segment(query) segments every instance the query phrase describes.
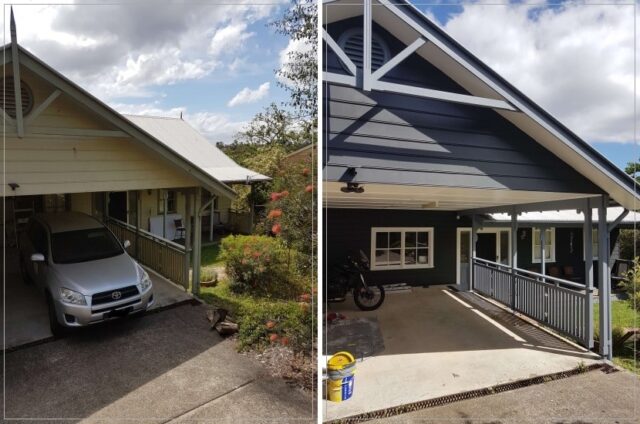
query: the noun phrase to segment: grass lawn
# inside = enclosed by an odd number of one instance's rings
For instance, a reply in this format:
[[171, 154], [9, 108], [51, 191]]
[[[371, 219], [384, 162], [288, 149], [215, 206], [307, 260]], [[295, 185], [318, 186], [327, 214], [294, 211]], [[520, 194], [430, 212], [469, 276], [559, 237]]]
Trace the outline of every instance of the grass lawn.
[[[615, 334], [615, 327], [625, 328], [640, 327], [640, 313], [636, 311], [625, 301], [612, 301], [612, 324]], [[614, 363], [633, 372], [640, 374], [640, 370], [638, 369], [634, 355], [634, 341], [628, 341], [625, 346], [614, 351]], [[594, 304], [594, 328], [598, 329], [599, 321], [599, 304]]]
[[201, 254], [201, 266], [204, 267], [215, 265], [224, 265], [220, 257], [220, 243], [215, 244], [209, 245], [202, 247]]

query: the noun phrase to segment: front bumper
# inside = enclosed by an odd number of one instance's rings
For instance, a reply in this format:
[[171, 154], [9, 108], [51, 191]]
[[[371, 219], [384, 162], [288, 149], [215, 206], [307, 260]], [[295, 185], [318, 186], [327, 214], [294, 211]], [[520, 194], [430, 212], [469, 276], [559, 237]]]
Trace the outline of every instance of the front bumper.
[[126, 315], [145, 311], [151, 307], [155, 302], [152, 286], [149, 289], [141, 294], [124, 299], [108, 303], [93, 306], [91, 305], [73, 305], [61, 302], [58, 298], [54, 302], [58, 321], [61, 325], [69, 327], [82, 327], [120, 317]]

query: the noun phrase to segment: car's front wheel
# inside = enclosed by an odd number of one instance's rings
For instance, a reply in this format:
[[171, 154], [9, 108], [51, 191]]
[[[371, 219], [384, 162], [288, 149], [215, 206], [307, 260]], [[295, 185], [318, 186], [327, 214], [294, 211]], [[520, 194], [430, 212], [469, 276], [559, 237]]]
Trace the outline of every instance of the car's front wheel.
[[57, 316], [53, 299], [50, 293], [48, 291], [46, 294], [47, 300], [48, 312], [50, 324], [50, 329], [52, 333], [55, 337], [60, 337], [66, 334], [66, 328], [58, 322]]

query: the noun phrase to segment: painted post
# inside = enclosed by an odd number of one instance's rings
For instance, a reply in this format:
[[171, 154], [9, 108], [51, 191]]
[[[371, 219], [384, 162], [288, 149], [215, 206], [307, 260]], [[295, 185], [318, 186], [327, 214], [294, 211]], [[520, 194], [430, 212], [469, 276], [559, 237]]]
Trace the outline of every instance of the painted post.
[[[212, 242], [213, 240], [214, 228], [214, 209], [215, 201], [212, 201], [211, 204], [210, 208], [209, 227], [209, 241]], [[211, 193], [209, 194], [213, 197], [215, 197], [215, 195]]]
[[469, 291], [473, 291], [474, 283], [474, 278], [475, 274], [474, 272], [476, 253], [477, 236], [478, 228], [476, 216], [472, 214], [471, 218], [472, 222], [471, 243], [471, 255], [469, 287], [466, 289]]
[[593, 294], [593, 260], [592, 237], [593, 224], [592, 221], [592, 208], [590, 199], [585, 200], [584, 214], [585, 218], [583, 226], [583, 236], [585, 263], [585, 268], [584, 272], [585, 278], [585, 306], [586, 310], [584, 316], [584, 323], [585, 339], [588, 349], [593, 348]]
[[191, 233], [192, 227], [191, 223], [192, 219], [192, 204], [193, 198], [192, 191], [189, 189], [185, 191], [185, 218], [184, 222], [185, 230], [185, 255], [184, 280], [186, 288], [188, 289], [189, 283], [190, 272], [191, 264]]
[[516, 288], [515, 279], [517, 264], [517, 233], [518, 229], [517, 222], [517, 212], [514, 210], [511, 215], [511, 301], [511, 309], [515, 311], [516, 297]]
[[610, 282], [608, 237], [607, 218], [607, 213], [608, 195], [603, 195], [599, 201], [598, 208], [598, 251], [599, 303], [600, 311], [599, 316], [600, 342], [599, 349], [599, 353], [608, 359], [612, 359], [611, 342]]
[[141, 204], [141, 191], [137, 189], [136, 194], [136, 236], [135, 255], [136, 259], [140, 259], [139, 258], [140, 231], [141, 217], [140, 218]]
[[200, 274], [201, 252], [201, 225], [200, 210], [202, 206], [201, 188], [197, 186], [195, 193], [195, 198], [194, 213], [195, 217], [194, 222], [194, 232], [193, 255], [192, 289], [192, 294], [198, 295], [200, 287]]
[[[545, 247], [546, 241], [546, 228], [542, 227], [538, 230], [540, 230], [540, 241], [541, 247], [540, 245], [541, 261], [541, 272], [540, 272], [544, 277], [546, 274], [546, 268], [545, 257], [546, 251]], [[544, 282], [547, 279], [543, 279]]]
[[167, 189], [162, 191], [163, 201], [163, 227], [162, 232], [163, 236], [166, 240], [166, 221], [167, 215], [168, 197], [168, 193]]
[[364, 0], [363, 23], [363, 54], [362, 87], [364, 91], [371, 91], [371, 55], [372, 33], [372, 0]]

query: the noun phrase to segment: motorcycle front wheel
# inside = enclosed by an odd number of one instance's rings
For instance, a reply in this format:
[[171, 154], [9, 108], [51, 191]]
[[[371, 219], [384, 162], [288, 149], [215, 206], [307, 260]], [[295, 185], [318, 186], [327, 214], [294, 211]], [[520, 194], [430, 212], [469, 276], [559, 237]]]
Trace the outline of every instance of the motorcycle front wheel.
[[363, 287], [359, 287], [354, 290], [354, 301], [358, 308], [364, 311], [371, 311], [376, 309], [380, 307], [383, 302], [385, 298], [385, 293], [384, 289], [382, 285], [376, 285], [378, 286]]

